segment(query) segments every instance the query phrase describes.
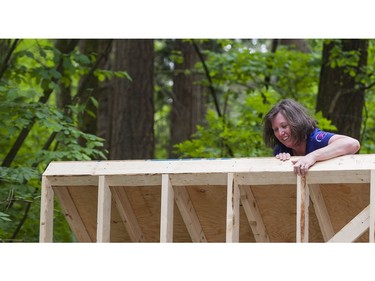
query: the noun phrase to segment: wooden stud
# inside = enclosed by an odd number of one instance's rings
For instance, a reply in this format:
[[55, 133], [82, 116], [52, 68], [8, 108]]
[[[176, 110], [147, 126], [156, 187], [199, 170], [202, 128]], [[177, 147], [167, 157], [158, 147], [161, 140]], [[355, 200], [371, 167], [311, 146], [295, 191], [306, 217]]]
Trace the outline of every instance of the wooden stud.
[[[370, 170], [352, 170], [336, 171], [331, 169], [326, 171], [310, 171], [306, 177], [309, 184], [328, 184], [351, 183], [370, 183]], [[264, 171], [250, 172], [243, 172], [241, 168], [237, 174], [237, 180], [239, 185], [268, 185], [273, 184], [277, 185], [284, 184], [295, 184], [295, 176], [293, 172], [274, 170], [269, 169]], [[173, 186], [208, 185], [226, 185], [226, 177], [227, 173], [224, 168], [222, 173], [214, 173], [207, 170], [206, 172], [194, 171], [190, 168], [186, 173], [180, 173], [170, 174], [170, 178]], [[106, 175], [109, 186], [161, 186], [161, 180], [160, 174], [152, 172], [151, 169], [141, 169], [138, 174]], [[98, 175], [71, 175], [68, 171], [66, 175], [48, 176], [52, 186], [74, 186], [93, 185], [97, 186], [98, 182]], [[84, 166], [85, 162], [80, 162], [80, 166]], [[136, 173], [136, 170], [132, 170], [132, 173]]]
[[275, 171], [271, 171], [266, 169], [262, 172], [257, 172], [251, 173], [253, 172], [243, 173], [236, 173], [236, 177], [237, 179], [238, 185], [273, 185], [273, 184], [277, 185], [284, 184], [286, 185], [291, 184], [295, 184], [296, 180], [295, 175], [291, 170], [289, 173], [284, 171], [283, 172]]
[[132, 242], [144, 242], [144, 236], [142, 231], [139, 225], [125, 190], [124, 188], [113, 187], [112, 190], [113, 198], [120, 216], [129, 235]]
[[227, 212], [226, 235], [226, 242], [239, 242], [239, 233], [240, 217], [239, 213], [240, 197], [240, 192], [238, 184], [233, 173], [228, 173], [227, 178]]
[[[357, 183], [369, 183], [370, 179], [370, 174], [369, 170], [355, 170], [353, 165], [353, 170], [336, 170], [336, 166], [333, 166], [329, 169], [316, 171], [312, 170], [313, 166], [306, 176], [308, 184], [334, 184]], [[323, 163], [322, 161], [318, 163]]]
[[174, 200], [174, 194], [171, 182], [168, 174], [162, 174], [161, 208], [161, 212], [160, 233], [160, 242], [173, 242], [173, 222]]
[[375, 229], [374, 231], [375, 225], [374, 226], [375, 222], [375, 170], [371, 170], [370, 189], [370, 213], [369, 232], [369, 241], [370, 243], [374, 243], [375, 241], [375, 236], [374, 238], [375, 233]]
[[189, 195], [185, 187], [181, 186], [175, 186], [174, 189], [175, 200], [178, 208], [179, 208], [182, 217], [186, 227], [193, 242], [207, 242], [205, 235], [191, 200]]
[[[141, 160], [132, 160], [90, 161], [61, 161], [51, 162], [43, 174], [45, 176], [77, 176], [81, 177], [107, 175], [105, 176], [120, 175], [143, 175], [148, 174], [152, 175], [159, 174], [200, 174], [255, 173], [261, 178], [263, 182], [272, 181], [271, 174], [285, 177], [285, 181], [289, 182], [291, 176], [294, 174], [289, 161], [282, 162], [272, 157], [253, 157], [250, 158], [214, 159], [188, 160], [169, 160], [163, 161]], [[309, 183], [328, 183], [340, 183], [369, 182], [369, 173], [373, 168], [374, 154], [360, 154], [356, 155], [346, 155], [320, 162], [309, 169], [308, 180]], [[318, 177], [316, 175], [323, 176], [323, 181]], [[347, 176], [350, 172], [351, 176]]]
[[76, 237], [79, 242], [93, 242], [93, 240], [90, 236], [82, 220], [77, 208], [72, 199], [67, 187], [57, 187], [59, 188], [54, 187], [54, 190], [56, 197], [60, 203], [66, 219], [69, 225]]
[[255, 197], [252, 192], [251, 186], [240, 186], [240, 194], [241, 202], [248, 220], [250, 226], [252, 230], [256, 242], [270, 242], [270, 240], [265, 226], [257, 204]]
[[359, 237], [369, 228], [370, 214], [370, 205], [363, 210], [354, 218], [338, 232], [327, 242], [353, 242]]
[[323, 237], [324, 241], [326, 242], [335, 235], [332, 224], [326, 206], [325, 202], [320, 189], [320, 185], [314, 184], [310, 184], [308, 185], [309, 187], [310, 197], [313, 203], [313, 205]]
[[111, 213], [111, 192], [106, 180], [105, 176], [99, 176], [98, 195], [98, 202], [97, 225], [97, 242], [110, 242], [110, 235]]
[[309, 221], [309, 214], [308, 210], [309, 204], [309, 191], [307, 187], [306, 181], [306, 177], [297, 175], [297, 214], [296, 231], [297, 229], [296, 236], [296, 242], [308, 242], [308, 233], [309, 229], [308, 225]]
[[156, 174], [151, 175], [149, 174], [142, 174], [140, 175], [118, 175], [106, 176], [107, 181], [110, 186], [122, 186], [127, 187], [127, 186], [131, 187], [138, 186], [161, 186], [161, 176]]
[[97, 186], [98, 184], [98, 177], [96, 176], [64, 176], [66, 177], [58, 176], [49, 176], [48, 178], [52, 186], [64, 186], [62, 187], [70, 186]]
[[54, 203], [54, 193], [49, 181], [46, 176], [42, 176], [41, 198], [40, 217], [40, 231], [39, 242], [53, 242], [53, 225]]

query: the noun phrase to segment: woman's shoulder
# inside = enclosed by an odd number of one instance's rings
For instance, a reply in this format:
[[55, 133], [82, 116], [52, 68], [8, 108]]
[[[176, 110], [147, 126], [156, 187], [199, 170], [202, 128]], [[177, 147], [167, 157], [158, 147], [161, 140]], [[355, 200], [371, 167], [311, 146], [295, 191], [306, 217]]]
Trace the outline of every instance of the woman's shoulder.
[[311, 142], [312, 141], [321, 142], [328, 141], [335, 134], [331, 132], [324, 131], [318, 128], [315, 128], [312, 133], [311, 133], [309, 138]]

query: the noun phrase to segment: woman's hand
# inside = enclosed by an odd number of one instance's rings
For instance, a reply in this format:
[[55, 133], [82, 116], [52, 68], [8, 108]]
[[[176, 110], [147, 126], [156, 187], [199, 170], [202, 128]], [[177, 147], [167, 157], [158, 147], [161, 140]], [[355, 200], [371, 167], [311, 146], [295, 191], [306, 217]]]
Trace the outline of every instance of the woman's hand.
[[282, 152], [284, 153], [280, 153], [275, 156], [276, 158], [282, 161], [285, 161], [290, 159], [291, 155], [288, 153]]
[[312, 154], [308, 154], [308, 155], [298, 158], [300, 159], [292, 160], [292, 162], [294, 166], [294, 171], [297, 175], [304, 176], [308, 173], [308, 169], [315, 164], [316, 161], [314, 156]]

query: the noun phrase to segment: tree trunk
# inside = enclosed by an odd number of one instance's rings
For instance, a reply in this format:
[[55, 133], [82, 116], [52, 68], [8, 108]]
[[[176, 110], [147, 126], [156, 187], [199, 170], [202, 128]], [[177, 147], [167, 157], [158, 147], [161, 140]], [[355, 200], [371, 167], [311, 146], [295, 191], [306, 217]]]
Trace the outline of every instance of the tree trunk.
[[154, 129], [153, 131], [154, 119], [153, 84], [154, 63], [153, 39], [123, 39], [114, 41], [114, 71], [127, 71], [133, 81], [130, 81], [126, 78], [119, 78], [113, 79], [113, 91], [110, 96], [111, 116], [111, 125], [110, 159], [146, 159], [154, 157]]
[[[361, 74], [362, 69], [367, 65], [367, 56], [368, 40], [362, 39], [354, 40], [334, 40], [324, 44], [320, 77], [319, 90], [317, 98], [317, 112], [322, 111], [323, 116], [331, 120], [333, 125], [337, 127], [338, 133], [351, 136], [360, 140], [360, 135], [362, 120], [362, 112], [364, 104], [364, 91], [363, 87], [358, 87], [359, 82], [356, 81], [356, 77]], [[335, 67], [330, 66], [333, 61], [337, 61], [345, 57], [346, 61], [350, 55], [351, 64], [346, 63]], [[354, 56], [349, 53], [353, 51], [357, 52], [358, 58], [353, 62]]]
[[0, 39], [0, 68], [5, 62], [5, 60], [8, 54], [11, 44], [11, 40], [9, 39]]
[[202, 123], [204, 119], [206, 110], [206, 99], [204, 93], [204, 87], [197, 83], [203, 78], [193, 70], [195, 65], [199, 60], [199, 57], [194, 49], [193, 45], [189, 42], [185, 42], [182, 40], [176, 40], [175, 49], [181, 53], [183, 59], [182, 63], [175, 63], [175, 66], [173, 80], [173, 100], [171, 114], [171, 134], [169, 154], [169, 158], [175, 158], [179, 156], [173, 151], [173, 146], [190, 138], [192, 134], [196, 132], [196, 126]]

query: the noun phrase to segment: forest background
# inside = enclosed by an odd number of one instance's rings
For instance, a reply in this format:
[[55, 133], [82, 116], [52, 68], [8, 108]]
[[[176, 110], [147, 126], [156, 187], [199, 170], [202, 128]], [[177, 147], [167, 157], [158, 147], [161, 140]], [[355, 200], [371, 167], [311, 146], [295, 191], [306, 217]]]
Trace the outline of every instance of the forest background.
[[[0, 39], [0, 240], [4, 242], [37, 242], [39, 238], [39, 223], [41, 175], [50, 161], [73, 160], [199, 158], [215, 158], [272, 156], [272, 150], [264, 145], [262, 138], [262, 117], [279, 99], [292, 98], [305, 105], [316, 118], [320, 128], [355, 137], [361, 141], [361, 153], [373, 153], [375, 149], [375, 99], [374, 40], [370, 39]], [[67, 242], [75, 240], [57, 203], [54, 221], [54, 238], [56, 242]]]

